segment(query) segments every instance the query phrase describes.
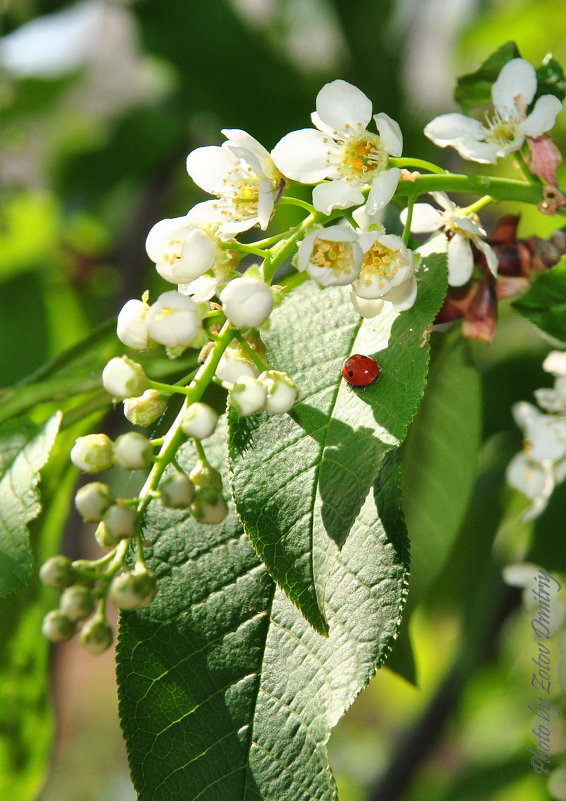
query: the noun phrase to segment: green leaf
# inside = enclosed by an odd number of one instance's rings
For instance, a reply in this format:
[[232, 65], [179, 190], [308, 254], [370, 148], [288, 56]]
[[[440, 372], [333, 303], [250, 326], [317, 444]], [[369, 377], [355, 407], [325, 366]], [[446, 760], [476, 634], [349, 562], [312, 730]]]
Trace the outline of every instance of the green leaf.
[[486, 59], [478, 69], [471, 73], [458, 77], [454, 93], [454, 98], [464, 112], [468, 112], [477, 106], [491, 103], [491, 88], [503, 66], [512, 59], [520, 57], [520, 52], [515, 42], [510, 41], [503, 45]]
[[[200, 526], [185, 513], [150, 505], [143, 533], [152, 543], [149, 565], [159, 578], [157, 599], [146, 609], [122, 615], [118, 648], [118, 674], [121, 718], [139, 801], [268, 801], [334, 801], [336, 792], [325, 749], [332, 728], [382, 662], [396, 633], [406, 588], [408, 558], [406, 536], [399, 509], [399, 472], [389, 460], [379, 485], [380, 522], [373, 494], [369, 496], [329, 576], [327, 613], [331, 631], [328, 639], [318, 635], [277, 587], [258, 558], [233, 511], [220, 526]], [[215, 465], [224, 461], [223, 431], [218, 431], [216, 446], [206, 450]], [[180, 461], [187, 469], [194, 461], [194, 451], [188, 445], [180, 452]]]
[[518, 312], [551, 336], [561, 341], [566, 341], [566, 256], [554, 267], [538, 275], [530, 289], [511, 304]]
[[563, 101], [566, 97], [566, 80], [561, 64], [549, 53], [543, 61], [541, 66], [536, 70], [537, 78], [537, 91], [535, 99], [542, 95], [549, 94], [555, 95], [559, 100]]
[[[239, 419], [234, 409], [229, 414], [229, 451], [232, 489], [237, 509], [254, 546], [275, 580], [319, 632], [328, 632], [324, 614], [325, 590], [328, 574], [342, 547], [380, 468], [384, 453], [400, 444], [415, 413], [424, 390], [429, 354], [422, 334], [438, 312], [446, 287], [445, 256], [431, 255], [420, 273], [418, 298], [414, 307], [398, 316], [385, 313], [372, 320], [361, 320], [351, 305], [348, 287], [321, 291], [311, 284], [304, 284], [272, 314], [270, 331], [265, 335], [270, 364], [291, 374], [299, 386], [299, 400], [290, 416], [261, 414]], [[362, 390], [354, 390], [342, 380], [340, 369], [344, 358], [356, 352], [376, 357], [382, 369], [378, 382]]]
[[12, 423], [6, 431], [0, 428], [0, 443], [6, 436], [12, 453], [12, 461], [8, 464], [4, 463], [4, 471], [0, 479], [0, 496], [1, 500], [0, 513], [0, 598], [18, 589], [28, 581], [32, 570], [32, 557], [27, 524], [37, 516], [41, 510], [37, 488], [40, 471], [47, 461], [61, 421], [61, 413], [56, 413], [47, 422], [39, 433], [24, 445], [25, 436], [22, 440], [25, 423], [18, 435], [20, 439], [20, 447], [16, 451], [13, 446], [14, 429]]
[[471, 361], [468, 342], [456, 332], [457, 336], [435, 335], [430, 371], [426, 392], [403, 449], [402, 466], [403, 505], [411, 543], [412, 576], [410, 602], [418, 601], [434, 581], [445, 562], [461, 527], [475, 482], [478, 455], [481, 439], [482, 411], [481, 376]]

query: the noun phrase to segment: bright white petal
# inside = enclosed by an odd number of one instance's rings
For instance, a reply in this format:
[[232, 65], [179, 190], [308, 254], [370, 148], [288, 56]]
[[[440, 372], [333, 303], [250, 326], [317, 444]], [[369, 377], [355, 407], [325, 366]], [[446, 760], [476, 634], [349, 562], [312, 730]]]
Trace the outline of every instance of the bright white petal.
[[197, 204], [189, 210], [186, 216], [187, 220], [196, 223], [217, 223], [222, 221], [225, 217], [220, 208], [217, 200], [208, 200]]
[[274, 199], [272, 190], [269, 181], [265, 180], [261, 182], [259, 189], [258, 214], [258, 221], [261, 229], [265, 230], [267, 227], [274, 209]]
[[537, 86], [536, 72], [532, 65], [524, 59], [516, 58], [506, 63], [500, 72], [498, 77], [492, 87], [492, 98], [493, 104], [503, 119], [512, 119], [516, 116], [517, 98], [522, 97], [526, 105], [530, 104], [535, 94]]
[[520, 428], [525, 429], [527, 425], [538, 418], [540, 414], [539, 410], [533, 405], [524, 401], [516, 403], [512, 405], [512, 414], [516, 423]]
[[452, 211], [457, 207], [445, 192], [434, 191], [429, 193], [431, 196], [440, 207], [446, 211]]
[[314, 243], [320, 232], [321, 231], [314, 231], [306, 236], [299, 244], [297, 256], [297, 269], [302, 272], [305, 272], [310, 262], [310, 257], [313, 249]]
[[304, 129], [287, 134], [279, 141], [272, 152], [273, 161], [282, 174], [291, 179], [306, 183], [316, 183], [327, 177], [331, 169], [326, 160], [326, 153], [328, 146], [325, 136], [319, 131], [312, 129]]
[[382, 143], [386, 150], [391, 156], [396, 157], [401, 156], [403, 147], [403, 136], [399, 124], [385, 113], [379, 113], [374, 115], [374, 120], [380, 136]]
[[417, 283], [415, 278], [412, 276], [398, 286], [394, 287], [387, 295], [384, 299], [392, 304], [395, 311], [399, 312], [407, 310], [413, 306], [417, 296]]
[[172, 255], [176, 257], [180, 254], [185, 238], [190, 227], [186, 217], [177, 217], [179, 218], [164, 219], [156, 223], [149, 232], [146, 241], [146, 250], [149, 257], [156, 264], [165, 260]]
[[546, 474], [543, 468], [529, 460], [527, 460], [523, 453], [518, 453], [511, 461], [507, 468], [506, 475], [507, 483], [511, 486], [518, 490], [532, 500], [544, 492], [546, 481]]
[[551, 351], [545, 359], [542, 366], [545, 371], [557, 376], [566, 376], [566, 351]]
[[364, 202], [364, 196], [359, 187], [352, 183], [344, 180], [337, 180], [326, 183], [321, 183], [314, 187], [312, 199], [314, 207], [325, 214], [329, 214], [331, 210], [335, 208], [344, 209], [359, 205]]
[[219, 280], [215, 277], [207, 275], [203, 275], [187, 284], [179, 284], [178, 291], [183, 294], [192, 296], [194, 301], [198, 303], [208, 301], [216, 294], [216, 290]]
[[553, 462], [560, 460], [566, 456], [566, 442], [564, 439], [564, 429], [560, 418], [555, 418], [549, 415], [540, 414], [542, 415], [528, 423], [525, 434], [531, 445], [529, 455], [535, 461], [543, 461], [548, 460]]
[[430, 237], [425, 243], [417, 248], [417, 252], [426, 257], [432, 253], [447, 253], [448, 241], [446, 236], [442, 231]]
[[456, 233], [448, 243], [448, 282], [450, 286], [462, 286], [467, 283], [471, 276], [473, 271], [473, 255], [470, 242]]
[[354, 307], [363, 318], [371, 318], [377, 316], [382, 310], [384, 305], [384, 301], [380, 299], [367, 299], [357, 296], [354, 291], [351, 291], [350, 297]]
[[483, 239], [477, 239], [475, 242], [476, 247], [483, 252], [486, 259], [488, 267], [491, 273], [496, 277], [498, 276], [498, 258], [494, 250]]
[[[442, 224], [442, 216], [439, 211], [429, 204], [425, 203], [416, 203], [413, 208], [413, 214], [411, 224], [411, 231], [418, 234], [431, 232], [439, 229]], [[402, 211], [400, 217], [402, 222], [405, 226], [408, 210], [407, 208]]]
[[457, 140], [453, 144], [458, 153], [465, 159], [474, 161], [478, 163], [495, 163], [500, 155], [504, 155], [507, 151], [511, 152], [511, 149], [519, 149], [521, 142], [517, 145], [516, 141], [506, 149], [497, 144], [481, 141], [469, 137]]
[[384, 228], [381, 221], [382, 219], [382, 214], [380, 210], [375, 214], [371, 215], [367, 213], [367, 206], [364, 204], [352, 212], [352, 216], [362, 231], [369, 231], [384, 232]]
[[249, 151], [255, 154], [260, 160], [269, 158], [269, 152], [253, 137], [245, 131], [238, 129], [222, 129], [222, 134], [228, 139], [227, 145], [230, 146], [233, 144], [238, 147], [244, 148]]
[[214, 146], [208, 146], [195, 149], [188, 155], [186, 165], [188, 174], [197, 185], [205, 191], [211, 194], [222, 195], [225, 189], [225, 180], [228, 172], [239, 167], [239, 159], [230, 149]]
[[453, 145], [457, 140], [464, 138], [470, 138], [478, 140], [483, 140], [487, 131], [482, 124], [477, 120], [458, 113], [449, 113], [437, 117], [427, 124], [424, 130], [425, 135], [440, 147], [445, 147], [449, 145]]
[[524, 121], [520, 123], [520, 127], [527, 136], [534, 138], [538, 138], [553, 127], [557, 114], [562, 110], [562, 104], [558, 98], [553, 95], [545, 95], [538, 98], [531, 113], [527, 117]]
[[371, 119], [372, 111], [372, 104], [368, 97], [358, 88], [343, 80], [335, 80], [322, 87], [317, 96], [316, 103], [316, 110], [321, 121], [332, 129], [338, 132], [366, 129]]
[[317, 236], [327, 241], [346, 242], [359, 242], [359, 235], [348, 225], [336, 224], [323, 229], [317, 233]]
[[396, 191], [400, 176], [400, 170], [397, 168], [390, 168], [377, 175], [373, 180], [370, 192], [368, 196], [366, 207], [368, 214], [373, 215], [380, 209], [386, 206], [392, 198]]
[[315, 111], [311, 113], [311, 120], [314, 126], [326, 135], [333, 139], [337, 132], [329, 126], [324, 123], [320, 118], [319, 114]]

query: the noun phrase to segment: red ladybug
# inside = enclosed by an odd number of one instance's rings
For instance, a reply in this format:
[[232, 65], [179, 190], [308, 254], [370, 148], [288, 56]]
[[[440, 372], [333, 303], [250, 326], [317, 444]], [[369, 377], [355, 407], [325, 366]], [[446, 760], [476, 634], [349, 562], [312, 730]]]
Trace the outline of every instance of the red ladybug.
[[345, 361], [342, 367], [341, 373], [346, 382], [355, 387], [365, 387], [376, 381], [380, 372], [380, 367], [374, 359], [368, 356], [359, 354], [354, 354]]

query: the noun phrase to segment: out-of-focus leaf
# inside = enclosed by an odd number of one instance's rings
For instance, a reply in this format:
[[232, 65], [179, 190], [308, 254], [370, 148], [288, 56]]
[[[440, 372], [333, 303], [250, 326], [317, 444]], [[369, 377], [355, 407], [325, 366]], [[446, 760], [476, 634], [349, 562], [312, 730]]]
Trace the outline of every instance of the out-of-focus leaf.
[[[46, 462], [54, 442], [61, 420], [61, 415], [57, 413], [48, 421], [40, 432], [17, 452], [11, 462], [6, 465], [0, 480], [0, 597], [5, 596], [23, 586], [29, 579], [32, 568], [32, 557], [27, 524], [37, 516], [41, 510], [37, 488], [39, 480], [39, 472]], [[14, 433], [10, 424], [8, 434], [8, 447], [12, 449]], [[2, 440], [2, 433], [0, 429], [0, 443]]]
[[559, 62], [550, 54], [545, 57], [541, 66], [537, 68], [536, 72], [537, 76], [537, 97], [547, 94], [555, 95], [559, 100], [563, 101], [566, 96], [566, 80], [563, 69]]
[[556, 266], [538, 275], [530, 289], [511, 304], [517, 311], [551, 336], [561, 341], [566, 341], [566, 256]]
[[487, 58], [478, 69], [458, 78], [454, 92], [454, 99], [461, 107], [463, 111], [467, 112], [477, 106], [491, 103], [491, 88], [503, 66], [509, 61], [520, 56], [519, 50], [515, 42], [510, 41], [503, 45]]
[[[370, 494], [329, 576], [327, 588], [328, 639], [317, 634], [283, 593], [279, 591], [255, 553], [233, 512], [220, 526], [198, 525], [188, 514], [150, 505], [143, 533], [152, 543], [149, 566], [158, 575], [159, 591], [156, 600], [146, 609], [122, 615], [118, 653], [120, 709], [133, 775], [141, 801], [169, 801], [177, 797], [189, 801], [336, 801], [334, 782], [327, 761], [326, 744], [332, 728], [382, 662], [397, 631], [400, 610], [406, 590], [407, 566], [406, 540], [398, 503], [399, 475], [394, 463], [388, 463], [375, 498]], [[222, 429], [207, 452], [215, 464], [223, 463]], [[191, 446], [181, 450], [180, 461], [187, 469], [195, 460]]]

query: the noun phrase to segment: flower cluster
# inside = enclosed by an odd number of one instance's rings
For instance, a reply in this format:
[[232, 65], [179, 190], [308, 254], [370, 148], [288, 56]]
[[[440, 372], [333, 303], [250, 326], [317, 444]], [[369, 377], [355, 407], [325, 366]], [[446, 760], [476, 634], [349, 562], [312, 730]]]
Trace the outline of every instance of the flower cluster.
[[524, 433], [524, 449], [512, 459], [507, 470], [507, 482], [526, 496], [532, 501], [532, 506], [524, 513], [524, 519], [529, 520], [538, 516], [544, 511], [555, 486], [566, 478], [566, 352], [552, 351], [543, 363], [543, 368], [555, 377], [554, 388], [545, 388], [535, 391], [536, 400], [543, 411], [531, 404], [523, 402], [514, 405], [513, 412], [515, 420]]

